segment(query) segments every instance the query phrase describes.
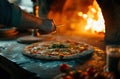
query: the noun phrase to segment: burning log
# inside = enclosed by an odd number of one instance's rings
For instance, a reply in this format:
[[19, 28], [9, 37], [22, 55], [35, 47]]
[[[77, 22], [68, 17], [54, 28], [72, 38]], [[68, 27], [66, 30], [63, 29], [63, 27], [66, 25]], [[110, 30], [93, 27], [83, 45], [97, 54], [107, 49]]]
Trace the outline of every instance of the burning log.
[[120, 21], [119, 23], [120, 19], [120, 1], [116, 0], [97, 0], [98, 3], [102, 10], [103, 15], [105, 20], [105, 33], [106, 31], [105, 36], [105, 43], [108, 44], [120, 44], [120, 31], [119, 33], [120, 29]]

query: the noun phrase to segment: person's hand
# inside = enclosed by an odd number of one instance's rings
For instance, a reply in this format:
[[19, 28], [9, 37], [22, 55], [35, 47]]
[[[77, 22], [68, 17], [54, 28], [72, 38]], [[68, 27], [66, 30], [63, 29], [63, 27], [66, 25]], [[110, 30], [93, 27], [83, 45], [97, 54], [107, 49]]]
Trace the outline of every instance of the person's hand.
[[41, 33], [39, 34], [46, 34], [50, 33], [54, 31], [56, 31], [56, 26], [53, 21], [52, 19], [43, 19], [42, 21], [42, 25], [41, 25], [39, 30], [37, 31]]

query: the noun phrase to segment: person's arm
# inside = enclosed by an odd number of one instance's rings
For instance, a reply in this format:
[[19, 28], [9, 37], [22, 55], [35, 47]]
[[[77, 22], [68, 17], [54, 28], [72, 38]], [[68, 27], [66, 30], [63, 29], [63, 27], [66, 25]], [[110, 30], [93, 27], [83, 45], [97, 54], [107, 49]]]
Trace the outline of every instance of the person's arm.
[[52, 26], [52, 20], [47, 19], [43, 19], [36, 17], [33, 15], [26, 12], [22, 10], [17, 6], [13, 4], [11, 4], [6, 0], [0, 0], [0, 24], [3, 24], [7, 26], [8, 27], [15, 27], [19, 28], [24, 29], [36, 28], [41, 30], [42, 31], [46, 33], [49, 33], [56, 30], [56, 28], [53, 24]]
[[34, 15], [26, 13], [27, 12], [22, 11], [22, 15], [18, 25], [16, 25], [18, 28], [23, 29], [27, 29], [25, 28], [31, 29], [29, 28], [37, 29], [41, 30], [39, 32], [41, 31], [43, 33], [49, 33], [56, 30], [56, 26], [53, 24], [53, 20], [49, 19], [42, 19], [38, 17], [35, 17]]

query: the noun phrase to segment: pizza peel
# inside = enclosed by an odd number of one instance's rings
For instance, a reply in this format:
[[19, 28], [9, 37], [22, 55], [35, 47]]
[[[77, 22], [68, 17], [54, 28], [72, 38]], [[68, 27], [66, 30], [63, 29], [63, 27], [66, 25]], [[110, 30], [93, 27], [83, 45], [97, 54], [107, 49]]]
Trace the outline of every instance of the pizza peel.
[[29, 36], [24, 36], [17, 39], [17, 42], [22, 43], [32, 43], [39, 42], [43, 40], [43, 38], [37, 37], [36, 36], [28, 35]]
[[[44, 40], [44, 41], [47, 40], [54, 40], [54, 38], [50, 35], [53, 34], [57, 34], [58, 36], [58, 34], [57, 30], [56, 30], [52, 32], [49, 34], [45, 34], [41, 35], [39, 31], [39, 29], [33, 29], [32, 31], [32, 35], [26, 36], [21, 37], [17, 39], [17, 42], [22, 43], [31, 43], [40, 42]], [[57, 27], [61, 27], [65, 25], [55, 25], [54, 21], [53, 20], [53, 24], [56, 28], [57, 29], [59, 28]], [[57, 36], [56, 37], [57, 39]]]

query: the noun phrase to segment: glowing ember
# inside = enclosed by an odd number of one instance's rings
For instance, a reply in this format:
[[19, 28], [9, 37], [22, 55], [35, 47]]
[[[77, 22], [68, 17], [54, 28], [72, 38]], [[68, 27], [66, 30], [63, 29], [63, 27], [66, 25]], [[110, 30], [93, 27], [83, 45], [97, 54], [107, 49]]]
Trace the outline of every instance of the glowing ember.
[[89, 32], [93, 33], [100, 32], [105, 32], [105, 28], [103, 16], [100, 8], [99, 7], [99, 6], [96, 1], [97, 0], [66, 0], [65, 4], [64, 4], [62, 12], [57, 12], [56, 10], [56, 12], [51, 10], [49, 13], [48, 17], [54, 19], [57, 25], [58, 23], [58, 25], [61, 24], [65, 26], [63, 28], [63, 26], [58, 28], [57, 31], [58, 29], [59, 33], [66, 34], [64, 33], [69, 34], [78, 34], [87, 32], [91, 33]]

